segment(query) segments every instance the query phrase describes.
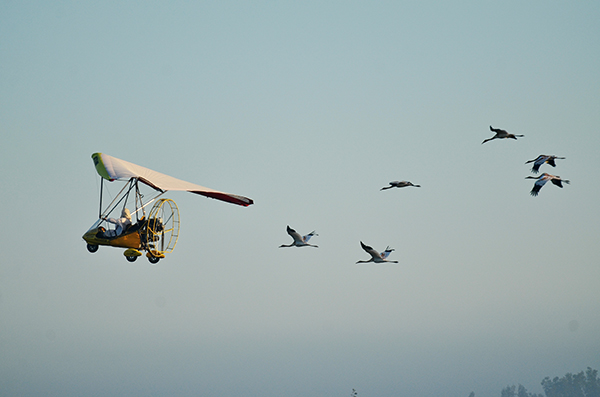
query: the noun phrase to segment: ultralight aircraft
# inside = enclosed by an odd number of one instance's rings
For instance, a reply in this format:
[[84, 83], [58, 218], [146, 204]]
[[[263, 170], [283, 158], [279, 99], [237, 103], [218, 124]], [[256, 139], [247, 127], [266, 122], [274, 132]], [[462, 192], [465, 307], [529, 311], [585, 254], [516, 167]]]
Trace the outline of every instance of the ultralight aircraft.
[[[125, 248], [124, 255], [128, 261], [133, 262], [145, 251], [149, 261], [154, 265], [175, 247], [179, 232], [179, 209], [173, 200], [159, 197], [169, 191], [185, 191], [243, 206], [253, 205], [253, 200], [246, 197], [222, 192], [184, 181], [114, 157], [101, 153], [93, 153], [92, 157], [96, 169], [101, 178], [99, 218], [83, 236], [89, 252], [95, 253], [101, 245]], [[103, 209], [102, 201], [104, 180], [125, 182], [123, 187], [108, 206]], [[151, 194], [141, 194], [140, 183], [151, 188]], [[108, 218], [113, 212], [122, 214], [120, 219]], [[133, 206], [133, 211], [128, 210], [128, 203]], [[151, 208], [146, 215], [146, 208], [152, 204]], [[110, 223], [117, 225], [111, 229]], [[135, 215], [135, 221], [131, 218]]]

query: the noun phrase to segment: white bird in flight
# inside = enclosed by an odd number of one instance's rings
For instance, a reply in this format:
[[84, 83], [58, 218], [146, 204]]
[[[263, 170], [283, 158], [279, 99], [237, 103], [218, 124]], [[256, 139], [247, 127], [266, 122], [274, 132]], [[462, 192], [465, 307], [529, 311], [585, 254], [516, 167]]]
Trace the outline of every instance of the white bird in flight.
[[517, 135], [509, 133], [505, 130], [500, 129], [496, 129], [491, 126], [490, 125], [490, 130], [496, 133], [495, 134], [492, 138], [486, 139], [481, 143], [483, 144], [494, 139], [502, 139], [506, 138], [517, 139], [517, 137], [522, 137], [525, 135]]
[[362, 248], [371, 255], [371, 259], [364, 261], [359, 260], [355, 264], [362, 263], [370, 263], [368, 262], [381, 263], [385, 262], [394, 263], [398, 263], [398, 261], [392, 261], [386, 259], [389, 255], [395, 249], [391, 249], [388, 245], [384, 252], [380, 253], [371, 247], [366, 245], [361, 241], [360, 243]]
[[311, 237], [319, 235], [314, 231], [304, 236], [302, 236], [288, 225], [287, 228], [287, 233], [295, 240], [291, 244], [287, 245], [280, 245], [279, 249], [280, 248], [285, 247], [293, 247], [291, 246], [301, 247], [305, 246], [318, 247], [317, 245], [312, 245], [308, 243]]
[[546, 163], [553, 167], [557, 166], [556, 165], [554, 160], [557, 159], [565, 159], [565, 157], [558, 157], [554, 155], [539, 155], [536, 159], [530, 160], [525, 163], [526, 164], [533, 162], [534, 163], [531, 172], [537, 174], [539, 171], [540, 166]]
[[555, 185], [562, 188], [562, 182], [568, 184], [571, 182], [568, 180], [561, 180], [560, 176], [556, 176], [546, 173], [544, 173], [539, 176], [529, 176], [524, 179], [537, 179], [530, 193], [533, 196], [537, 196], [542, 187], [547, 183], [545, 182], [551, 181]]
[[389, 189], [394, 187], [401, 188], [409, 186], [418, 187], [422, 187], [419, 185], [415, 185], [412, 183], [408, 181], [391, 181], [393, 182], [389, 182], [389, 185], [391, 186], [386, 186], [380, 189], [381, 190]]

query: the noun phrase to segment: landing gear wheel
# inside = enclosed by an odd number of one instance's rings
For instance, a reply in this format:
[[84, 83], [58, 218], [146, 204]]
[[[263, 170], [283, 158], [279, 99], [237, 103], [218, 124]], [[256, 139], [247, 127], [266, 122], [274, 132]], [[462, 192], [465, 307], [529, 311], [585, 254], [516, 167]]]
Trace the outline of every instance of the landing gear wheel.
[[91, 253], [96, 253], [94, 252], [98, 251], [99, 246], [94, 244], [87, 244], [87, 250]]
[[173, 200], [169, 199], [160, 199], [154, 205], [149, 214], [146, 229], [146, 246], [149, 254], [148, 258], [151, 263], [157, 263], [160, 258], [166, 253], [171, 252], [174, 248], [178, 239], [179, 225], [179, 212], [177, 206]]
[[162, 258], [152, 256], [148, 256], [148, 259], [151, 264], [157, 264], [160, 260]]
[[126, 259], [130, 262], [134, 262], [136, 261], [138, 257], [136, 256], [126, 256]]

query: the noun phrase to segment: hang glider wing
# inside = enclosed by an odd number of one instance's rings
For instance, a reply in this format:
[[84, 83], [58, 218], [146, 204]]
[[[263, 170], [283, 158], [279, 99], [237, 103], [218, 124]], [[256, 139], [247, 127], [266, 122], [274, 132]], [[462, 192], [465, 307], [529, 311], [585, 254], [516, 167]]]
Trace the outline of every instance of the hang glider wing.
[[92, 157], [97, 171], [100, 176], [110, 181], [119, 180], [127, 180], [135, 178], [151, 187], [164, 191], [187, 191], [193, 193], [239, 205], [246, 206], [253, 204], [253, 200], [243, 196], [222, 192], [191, 183], [157, 172], [149, 169], [102, 153], [94, 153]]

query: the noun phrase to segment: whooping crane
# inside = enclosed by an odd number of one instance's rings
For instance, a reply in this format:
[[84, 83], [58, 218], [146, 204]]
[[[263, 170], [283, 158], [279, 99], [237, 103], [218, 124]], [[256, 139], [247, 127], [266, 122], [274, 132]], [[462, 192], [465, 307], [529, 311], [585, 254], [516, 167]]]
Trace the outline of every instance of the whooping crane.
[[525, 135], [517, 135], [509, 133], [506, 131], [501, 129], [497, 129], [493, 128], [490, 124], [490, 130], [494, 132], [495, 132], [496, 135], [491, 138], [487, 139], [485, 139], [482, 143], [482, 144], [492, 140], [495, 139], [502, 139], [506, 138], [517, 139], [517, 137], [522, 137]]
[[319, 236], [314, 231], [304, 236], [302, 236], [288, 225], [287, 228], [287, 232], [294, 240], [292, 244], [286, 245], [280, 245], [279, 249], [280, 248], [285, 247], [293, 247], [291, 246], [301, 247], [305, 246], [318, 247], [317, 245], [308, 244], [308, 242], [312, 236]]
[[388, 262], [393, 263], [398, 263], [398, 261], [392, 261], [386, 259], [389, 255], [395, 249], [391, 249], [388, 245], [385, 252], [379, 253], [371, 247], [366, 245], [361, 241], [360, 243], [362, 248], [371, 255], [371, 259], [364, 261], [359, 260], [355, 264], [362, 263], [367, 263], [371, 262], [378, 263]]
[[525, 163], [526, 164], [533, 162], [534, 163], [531, 172], [537, 174], [539, 171], [540, 166], [546, 163], [554, 167], [556, 166], [554, 159], [565, 159], [565, 157], [558, 157], [554, 155], [539, 155], [536, 159], [530, 160]]
[[422, 187], [419, 185], [415, 185], [408, 181], [393, 181], [388, 183], [391, 186], [386, 186], [380, 189], [381, 190], [389, 189], [394, 187], [401, 188], [409, 186], [418, 187]]
[[544, 173], [539, 176], [529, 176], [524, 179], [537, 179], [530, 193], [533, 196], [537, 196], [542, 187], [547, 183], [545, 182], [551, 181], [555, 185], [562, 188], [562, 182], [568, 184], [571, 182], [568, 180], [561, 180], [560, 176], [556, 176], [546, 173]]

